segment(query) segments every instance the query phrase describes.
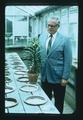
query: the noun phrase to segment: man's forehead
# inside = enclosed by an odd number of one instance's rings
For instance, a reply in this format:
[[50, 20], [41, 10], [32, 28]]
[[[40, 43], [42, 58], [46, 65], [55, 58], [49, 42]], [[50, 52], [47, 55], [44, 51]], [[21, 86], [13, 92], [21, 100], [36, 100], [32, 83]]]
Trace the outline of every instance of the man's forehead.
[[52, 23], [56, 24], [57, 22], [57, 20], [52, 19], [48, 21], [48, 23]]

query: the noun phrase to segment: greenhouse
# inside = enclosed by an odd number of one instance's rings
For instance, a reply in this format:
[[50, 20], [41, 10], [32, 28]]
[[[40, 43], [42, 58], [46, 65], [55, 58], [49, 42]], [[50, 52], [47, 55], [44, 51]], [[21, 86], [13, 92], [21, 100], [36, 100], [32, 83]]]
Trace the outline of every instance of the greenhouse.
[[[64, 105], [63, 113], [73, 113], [76, 109], [76, 77], [78, 66], [78, 15], [79, 9], [78, 11], [78, 6], [66, 6], [42, 5], [34, 5], [36, 6], [30, 5], [24, 5], [26, 6], [17, 5], [11, 6], [11, 5], [5, 7], [5, 79], [6, 83], [5, 92], [6, 96], [7, 96], [5, 101], [9, 103], [5, 104], [5, 113], [46, 113], [59, 114], [58, 110], [54, 105], [54, 94], [52, 94], [52, 100], [50, 100], [44, 92], [41, 86], [41, 77], [39, 67], [40, 63], [38, 60], [40, 60], [38, 55], [39, 51], [38, 51], [37, 55], [36, 53], [38, 49], [35, 49], [34, 45], [39, 44], [39, 41], [38, 41], [41, 37], [42, 33], [46, 33], [47, 32], [48, 24], [48, 20], [52, 17], [57, 17], [60, 21], [60, 26], [58, 30], [58, 32], [64, 36], [69, 38], [71, 40], [72, 54], [72, 64], [70, 76], [69, 81], [66, 87], [66, 89]], [[39, 72], [38, 74], [37, 83], [32, 83], [30, 89], [26, 86], [29, 81], [28, 80], [28, 70], [31, 69], [31, 71], [34, 71], [30, 68], [34, 66], [30, 64], [35, 60], [32, 60], [33, 56], [32, 57], [29, 53], [29, 49], [31, 50], [32, 48], [34, 57], [37, 59], [34, 64], [36, 64], [37, 65], [35, 69]], [[35, 105], [33, 105], [33, 97], [30, 95], [37, 96], [34, 100], [36, 99]], [[12, 99], [12, 105], [10, 105], [9, 101], [11, 101]], [[49, 104], [47, 104], [48, 102], [46, 101], [48, 98]], [[39, 88], [39, 92], [37, 94], [37, 92]], [[38, 97], [37, 95], [43, 95]], [[38, 99], [41, 102], [37, 102]], [[10, 82], [9, 81], [8, 83], [9, 79], [11, 79]], [[16, 65], [18, 65], [18, 69], [17, 67]], [[16, 98], [15, 100], [15, 96], [16, 94]], [[42, 44], [44, 44], [43, 41]], [[38, 62], [39, 64], [36, 63]], [[25, 80], [23, 81], [20, 80]], [[28, 98], [29, 95], [29, 100]], [[42, 98], [47, 98], [45, 99]]]

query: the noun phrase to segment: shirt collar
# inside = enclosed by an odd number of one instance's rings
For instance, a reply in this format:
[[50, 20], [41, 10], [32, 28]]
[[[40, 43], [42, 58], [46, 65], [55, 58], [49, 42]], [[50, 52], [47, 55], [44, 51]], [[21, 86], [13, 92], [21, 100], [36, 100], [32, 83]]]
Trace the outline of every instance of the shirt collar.
[[[54, 34], [53, 33], [53, 38], [56, 38], [57, 32]], [[49, 32], [48, 34], [48, 38], [50, 36]]]

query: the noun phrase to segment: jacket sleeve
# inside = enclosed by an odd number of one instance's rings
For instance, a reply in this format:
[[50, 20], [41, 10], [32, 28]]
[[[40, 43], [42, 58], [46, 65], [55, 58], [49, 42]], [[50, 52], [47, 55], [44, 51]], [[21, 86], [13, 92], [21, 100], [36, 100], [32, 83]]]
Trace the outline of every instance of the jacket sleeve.
[[72, 48], [70, 39], [66, 39], [65, 41], [64, 48], [64, 67], [62, 79], [68, 80], [70, 76], [71, 69], [72, 63]]

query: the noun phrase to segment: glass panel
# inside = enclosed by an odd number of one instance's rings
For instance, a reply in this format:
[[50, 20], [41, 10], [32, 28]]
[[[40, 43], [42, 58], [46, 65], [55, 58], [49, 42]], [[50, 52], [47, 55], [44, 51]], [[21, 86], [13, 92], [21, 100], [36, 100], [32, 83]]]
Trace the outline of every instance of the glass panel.
[[19, 16], [21, 17], [17, 16], [13, 18], [15, 19], [14, 20], [13, 25], [14, 23], [13, 28], [14, 41], [14, 45], [18, 45], [23, 46], [21, 45], [26, 45], [27, 41], [27, 17], [25, 16]]
[[72, 51], [73, 59], [79, 60], [78, 59], [78, 25], [76, 23], [72, 23], [70, 24], [69, 25], [69, 35], [71, 39], [72, 43]]
[[14, 18], [10, 17], [6, 17], [5, 22], [5, 45], [12, 45], [13, 39], [12, 34], [13, 36], [13, 24], [12, 19]]
[[[5, 45], [6, 47], [10, 46], [14, 47], [12, 46], [23, 46], [27, 45], [27, 42], [30, 36], [31, 37], [32, 35], [36, 36], [35, 35], [37, 36], [38, 32], [37, 34], [38, 30], [38, 20], [34, 19], [34, 21], [32, 18], [32, 23], [33, 23], [31, 26], [30, 21], [30, 17], [34, 16], [35, 14], [35, 12], [41, 11], [43, 9], [47, 7], [48, 6], [6, 6], [5, 11], [5, 42], [6, 40]], [[35, 26], [37, 27], [32, 27]]]

